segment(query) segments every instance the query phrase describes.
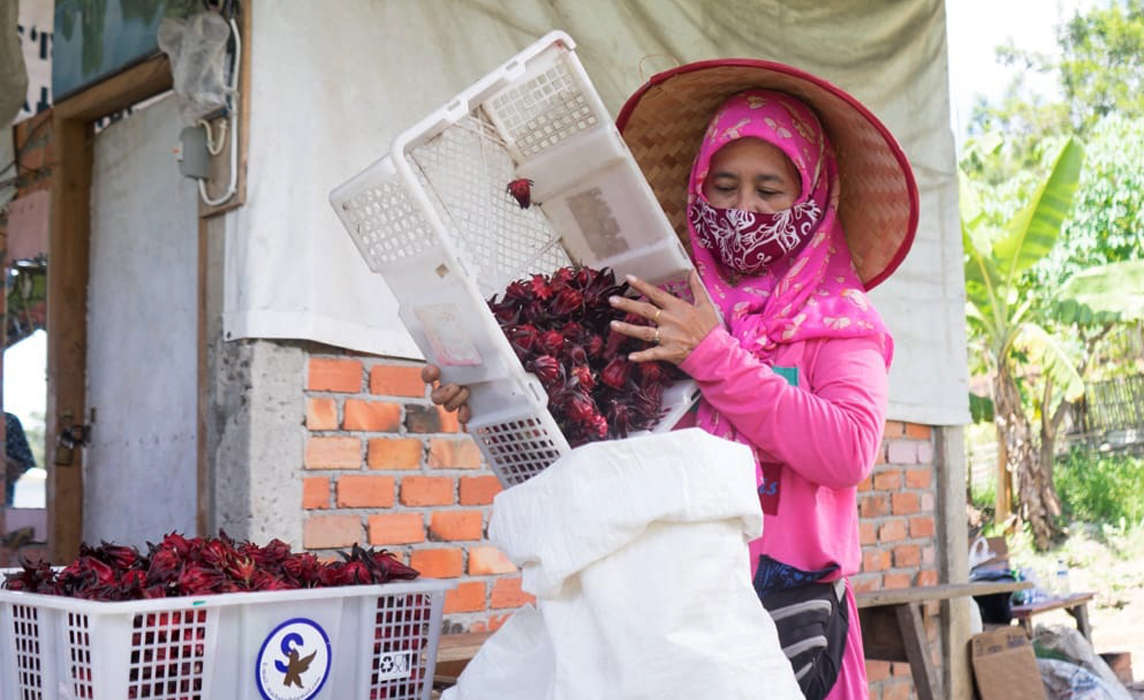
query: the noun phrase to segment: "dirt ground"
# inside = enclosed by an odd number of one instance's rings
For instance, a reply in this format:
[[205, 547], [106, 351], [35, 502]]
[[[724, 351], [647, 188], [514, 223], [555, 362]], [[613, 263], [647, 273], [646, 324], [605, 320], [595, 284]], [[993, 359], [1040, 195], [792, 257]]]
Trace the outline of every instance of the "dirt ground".
[[[1057, 551], [1039, 555], [1026, 551], [1014, 553], [1013, 558], [1032, 568], [1042, 580], [1048, 580], [1056, 566], [1057, 558], [1064, 558], [1069, 564], [1069, 587], [1073, 592], [1094, 591], [1097, 597], [1088, 605], [1094, 649], [1097, 653], [1116, 652], [1130, 652], [1135, 681], [1144, 681], [1144, 553], [1142, 545], [1144, 538], [1138, 530], [1128, 535], [1113, 534], [1105, 537], [1093, 537], [1091, 533], [1078, 533]], [[1075, 626], [1075, 622], [1065, 611], [1052, 611], [1034, 617], [1035, 624]]]

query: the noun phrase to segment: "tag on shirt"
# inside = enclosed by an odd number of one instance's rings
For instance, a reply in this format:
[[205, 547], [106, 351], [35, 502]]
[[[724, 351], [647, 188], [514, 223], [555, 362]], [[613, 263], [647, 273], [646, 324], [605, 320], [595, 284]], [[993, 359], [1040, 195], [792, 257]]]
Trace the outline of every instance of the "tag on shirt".
[[771, 368], [775, 373], [787, 380], [788, 384], [795, 387], [799, 386], [799, 368], [794, 366], [790, 367], [774, 366]]

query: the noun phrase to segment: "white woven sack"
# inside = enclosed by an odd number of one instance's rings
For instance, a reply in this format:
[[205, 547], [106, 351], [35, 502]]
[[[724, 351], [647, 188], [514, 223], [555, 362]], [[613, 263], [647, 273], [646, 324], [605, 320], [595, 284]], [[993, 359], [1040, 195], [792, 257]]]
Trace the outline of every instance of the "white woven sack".
[[496, 496], [489, 538], [523, 569], [523, 589], [537, 596], [537, 608], [524, 608], [488, 640], [443, 700], [610, 700], [719, 698], [723, 700], [802, 700], [791, 667], [781, 650], [775, 628], [750, 585], [748, 542], [761, 534], [762, 515], [755, 491], [755, 468], [749, 448], [691, 429], [664, 434], [590, 444], [576, 449], [533, 478]]

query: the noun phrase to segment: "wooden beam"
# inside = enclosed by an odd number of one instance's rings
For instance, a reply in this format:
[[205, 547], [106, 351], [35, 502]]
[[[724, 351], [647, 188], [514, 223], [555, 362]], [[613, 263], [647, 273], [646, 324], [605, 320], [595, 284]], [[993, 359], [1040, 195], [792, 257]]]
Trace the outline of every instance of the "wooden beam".
[[56, 157], [53, 167], [49, 259], [47, 278], [47, 376], [46, 431], [48, 435], [45, 456], [47, 470], [48, 542], [52, 561], [58, 564], [67, 563], [75, 557], [82, 539], [83, 507], [83, 452], [78, 448], [62, 453], [56, 438], [66, 427], [86, 423], [86, 320], [89, 267], [89, 223], [92, 157], [91, 123], [81, 119], [67, 118], [57, 109], [54, 116], [52, 148]]
[[[238, 113], [237, 133], [229, 134], [228, 138], [237, 138], [237, 169], [236, 192], [230, 199], [218, 206], [210, 206], [199, 200], [199, 217], [212, 217], [232, 210], [244, 204], [246, 197], [249, 132], [251, 105], [252, 17], [254, 0], [245, 0], [240, 6], [240, 14], [237, 21], [241, 39], [240, 73], [236, 106]], [[219, 197], [229, 182], [229, 144], [220, 154], [211, 158], [210, 173], [206, 189], [210, 197]], [[224, 118], [219, 118], [212, 121], [212, 128], [216, 134]]]
[[145, 99], [171, 89], [173, 82], [167, 57], [161, 54], [133, 66], [56, 104], [53, 108], [58, 119], [91, 122], [112, 113], [129, 107]]
[[52, 195], [48, 258], [47, 328], [48, 332], [46, 430], [48, 541], [52, 562], [60, 564], [74, 560], [83, 539], [83, 450], [77, 446], [69, 455], [59, 447], [58, 436], [68, 427], [90, 422], [86, 414], [87, 288], [89, 278], [90, 216], [93, 157], [93, 121], [169, 89], [173, 83], [166, 56], [159, 55], [129, 68], [53, 106], [53, 132]]

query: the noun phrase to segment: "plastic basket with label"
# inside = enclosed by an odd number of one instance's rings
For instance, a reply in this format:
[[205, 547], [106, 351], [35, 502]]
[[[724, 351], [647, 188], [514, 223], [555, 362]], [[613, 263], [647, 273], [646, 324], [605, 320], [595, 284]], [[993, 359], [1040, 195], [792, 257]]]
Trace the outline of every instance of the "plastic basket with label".
[[155, 700], [294, 700], [358, 698], [374, 700], [426, 700], [430, 698], [445, 591], [454, 585], [448, 581], [421, 580], [377, 585], [226, 594], [120, 602], [97, 602], [64, 597], [0, 590], [0, 700], [130, 700], [148, 698]]
[[[613, 269], [618, 278], [629, 272], [658, 285], [684, 290], [692, 264], [576, 56], [569, 36], [553, 31], [396, 138], [389, 154], [332, 192], [330, 201], [372, 271], [381, 274], [398, 302], [401, 319], [427, 360], [442, 367], [443, 380], [470, 386], [473, 420], [468, 426], [488, 463], [506, 487], [529, 479], [571, 448], [547, 409], [547, 396], [539, 381], [524, 369], [485, 303], [512, 281], [574, 265]], [[664, 391], [664, 414], [653, 431], [669, 430], [695, 401], [695, 383], [685, 379]], [[505, 191], [509, 182], [530, 179], [532, 206], [524, 209]]]

